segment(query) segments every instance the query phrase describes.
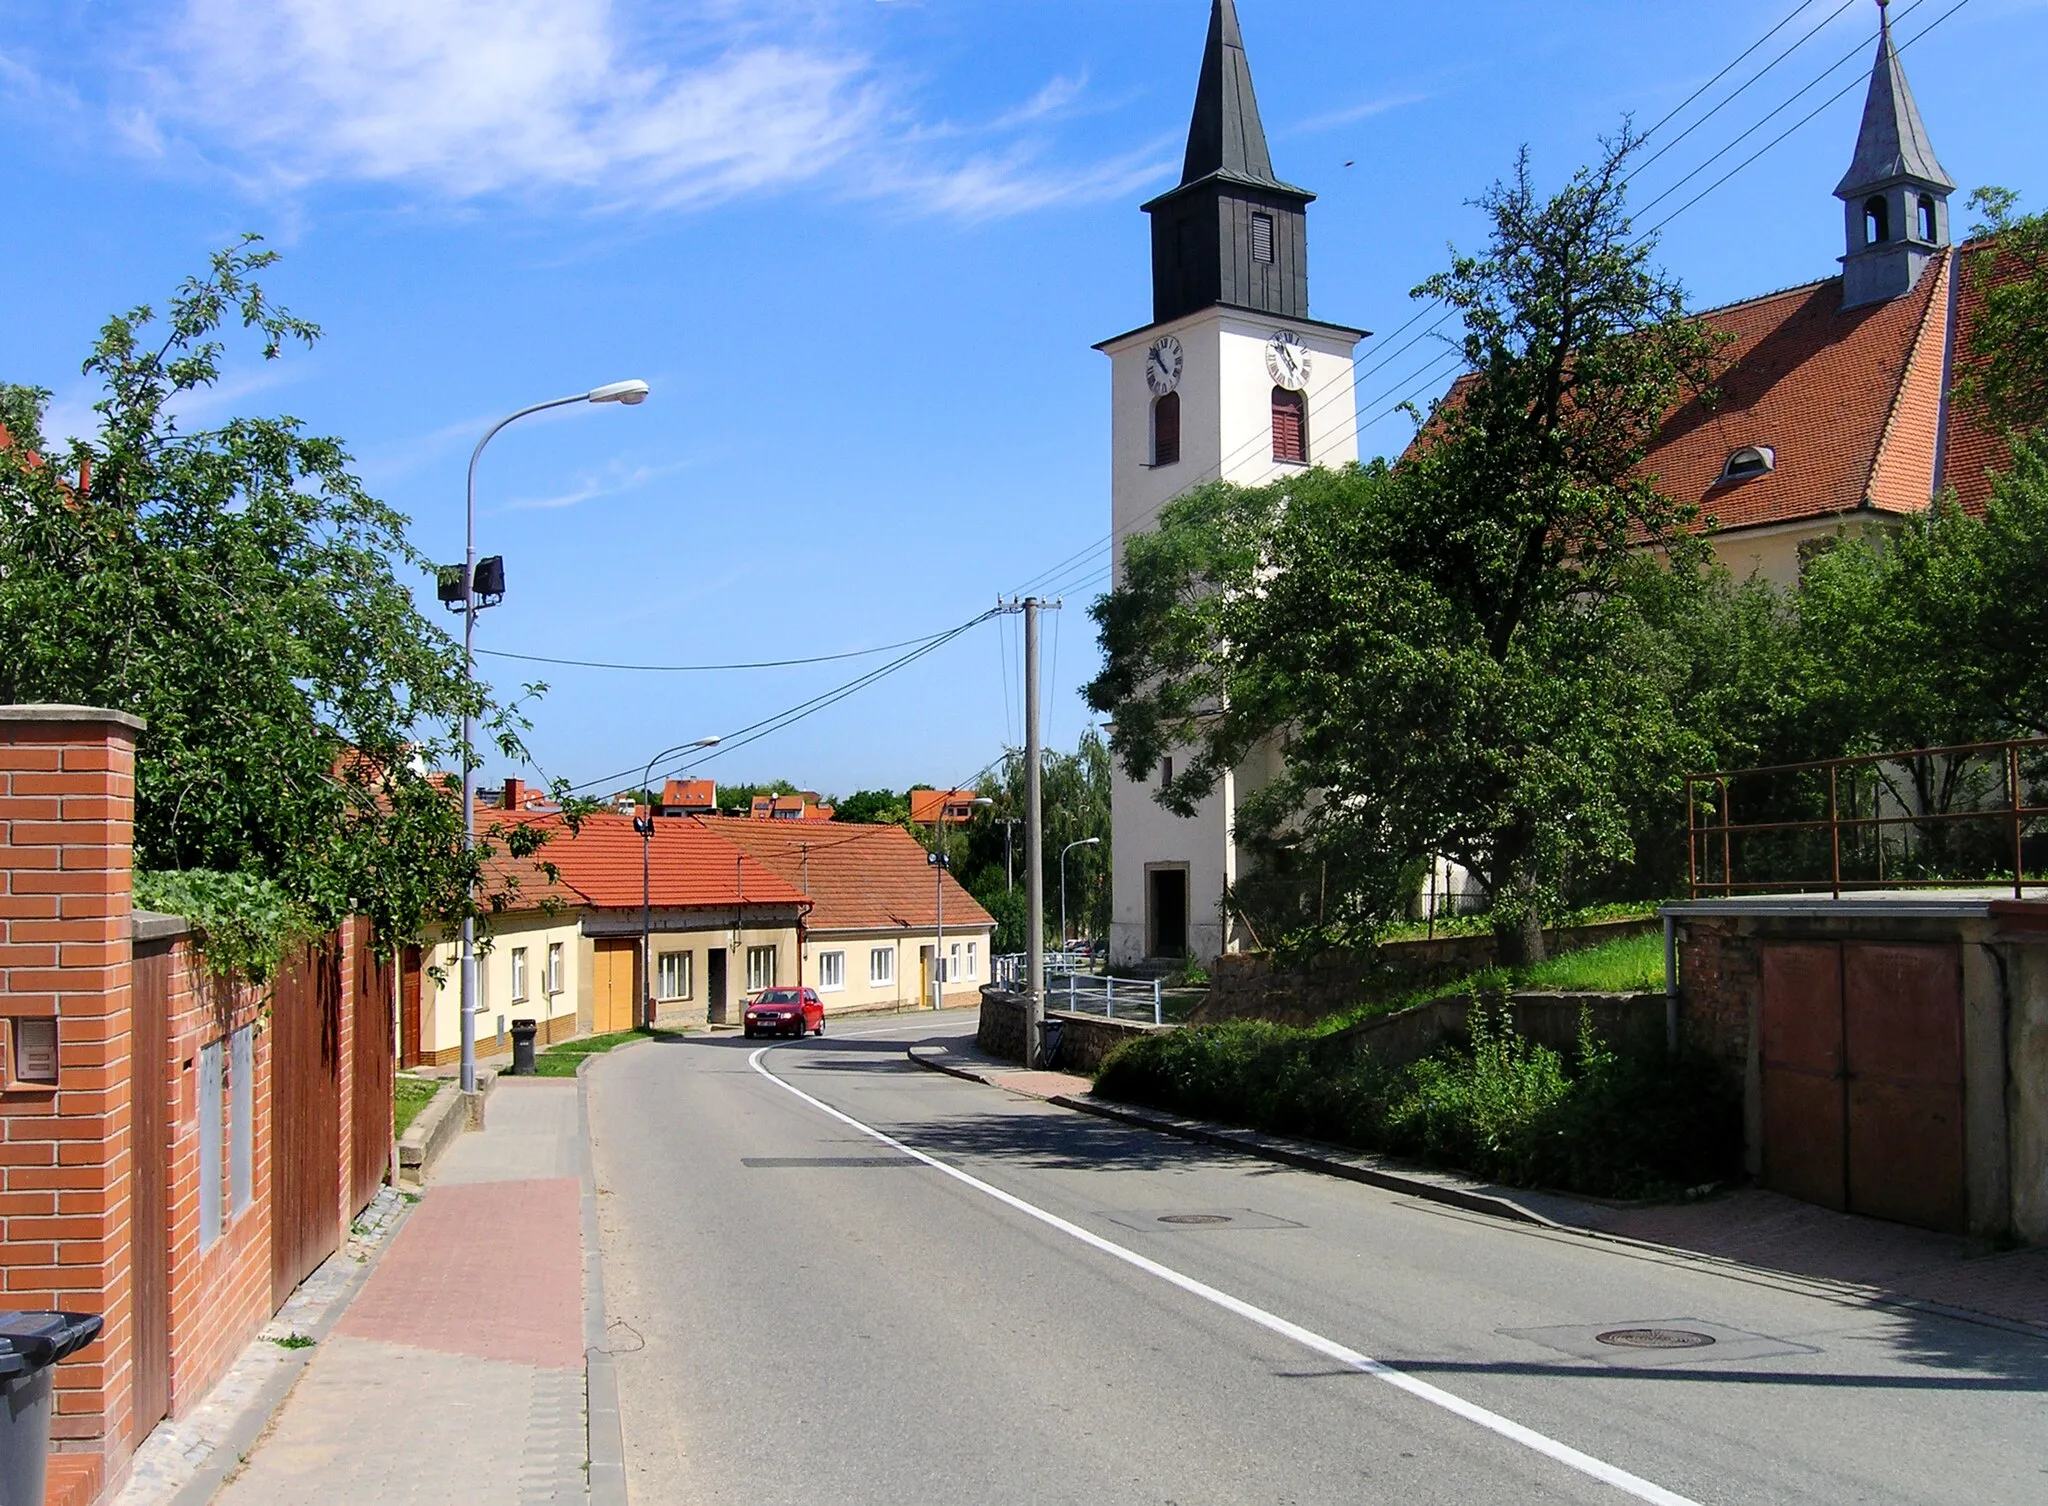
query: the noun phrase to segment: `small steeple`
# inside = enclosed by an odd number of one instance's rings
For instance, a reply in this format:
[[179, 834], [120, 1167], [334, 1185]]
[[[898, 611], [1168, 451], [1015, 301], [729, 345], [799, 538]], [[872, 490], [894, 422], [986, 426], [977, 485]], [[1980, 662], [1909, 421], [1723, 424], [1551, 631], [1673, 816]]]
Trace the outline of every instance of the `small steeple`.
[[1275, 173], [1258, 106], [1234, 0], [1214, 0], [1180, 185], [1143, 206], [1153, 222], [1155, 322], [1166, 322], [1218, 304], [1300, 319], [1308, 318], [1305, 209], [1315, 196], [1280, 179]]
[[1933, 253], [1949, 244], [1947, 199], [1956, 186], [1938, 160], [1891, 37], [1886, 0], [1879, 0], [1880, 36], [1854, 157], [1834, 193], [1844, 202], [1846, 238], [1844, 308], [1901, 296], [1913, 287]]
[[1214, 0], [1211, 20], [1185, 156], [1182, 186], [1190, 185], [1218, 173], [1240, 180], [1282, 186], [1275, 177], [1233, 0]]

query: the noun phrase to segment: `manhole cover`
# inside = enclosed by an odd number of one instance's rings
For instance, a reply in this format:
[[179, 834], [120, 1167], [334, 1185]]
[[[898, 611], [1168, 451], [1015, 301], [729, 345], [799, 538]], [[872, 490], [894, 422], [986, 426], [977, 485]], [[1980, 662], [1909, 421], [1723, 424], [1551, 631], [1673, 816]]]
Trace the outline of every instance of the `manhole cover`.
[[1187, 1213], [1162, 1215], [1158, 1217], [1158, 1222], [1171, 1225], [1192, 1226], [1205, 1226], [1227, 1224], [1233, 1221], [1229, 1215], [1205, 1213]]
[[1686, 1349], [1714, 1345], [1715, 1337], [1697, 1331], [1668, 1328], [1626, 1328], [1602, 1332], [1594, 1336], [1599, 1344], [1628, 1349]]

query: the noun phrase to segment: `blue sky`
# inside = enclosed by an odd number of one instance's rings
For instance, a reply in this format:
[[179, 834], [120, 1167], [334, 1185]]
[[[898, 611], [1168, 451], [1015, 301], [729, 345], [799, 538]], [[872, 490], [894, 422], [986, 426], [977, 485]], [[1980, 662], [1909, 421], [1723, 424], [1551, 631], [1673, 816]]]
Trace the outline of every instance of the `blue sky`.
[[[1149, 315], [1147, 230], [1136, 204], [1176, 178], [1209, 0], [12, 0], [0, 13], [0, 123], [11, 165], [0, 237], [13, 306], [0, 331], [0, 378], [52, 387], [59, 432], [90, 420], [78, 360], [106, 313], [162, 294], [245, 228], [285, 251], [272, 290], [328, 332], [315, 353], [241, 362], [194, 422], [233, 410], [287, 412], [348, 441], [371, 487], [410, 515], [429, 555], [460, 557], [463, 466], [478, 434], [511, 408], [631, 375], [654, 384], [643, 408], [577, 408], [525, 423], [494, 442], [480, 477], [480, 543], [507, 558], [511, 597], [481, 621], [485, 647], [557, 657], [673, 664], [783, 658], [861, 649], [952, 628], [1025, 584], [1065, 589], [1045, 638], [1050, 742], [1069, 747], [1089, 718], [1075, 691], [1096, 662], [1085, 604], [1103, 585], [1091, 548], [1108, 530], [1107, 362], [1089, 346]], [[1411, 317], [1407, 290], [1482, 233], [1468, 202], [1528, 143], [1541, 180], [1555, 183], [1629, 112], [1652, 124], [1793, 11], [1795, 0], [1457, 0], [1240, 0], [1248, 48], [1279, 171], [1322, 195], [1309, 220], [1315, 314], [1391, 333]], [[782, 776], [826, 791], [961, 779], [1019, 738], [1015, 620], [983, 626], [845, 702], [703, 767], [723, 781]], [[2043, 202], [2045, 0], [1971, 0], [1914, 43], [1956, 0], [1895, 0], [1907, 68], [1943, 162], [1964, 187], [2000, 182]], [[1849, 159], [1861, 85], [1667, 226], [1663, 257], [1705, 305], [1829, 275], [1842, 246], [1834, 183]], [[594, 780], [682, 739], [740, 728], [842, 683], [887, 658], [770, 671], [659, 675], [482, 662], [501, 685], [547, 678], [532, 744], [546, 774]], [[1642, 171], [1639, 206], [1724, 152], [1644, 217], [1661, 220], [1863, 72], [1876, 31], [1870, 0], [1811, 0], [1777, 36], [1661, 133], [1667, 142], [1809, 29], [1814, 36]], [[1420, 386], [1438, 350], [1363, 346], [1368, 417]], [[1367, 450], [1399, 449], [1409, 429], [1397, 414], [1364, 430]], [[1851, 51], [1855, 56], [1767, 122], [1757, 123]]]

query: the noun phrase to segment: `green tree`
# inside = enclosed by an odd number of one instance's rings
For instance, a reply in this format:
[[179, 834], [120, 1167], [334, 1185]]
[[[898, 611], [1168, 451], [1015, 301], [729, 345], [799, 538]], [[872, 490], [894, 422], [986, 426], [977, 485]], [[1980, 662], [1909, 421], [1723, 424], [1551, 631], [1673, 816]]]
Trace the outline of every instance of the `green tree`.
[[859, 790], [851, 795], [833, 800], [834, 821], [848, 823], [909, 825], [909, 808], [907, 795], [884, 789]]
[[1309, 851], [1358, 917], [1376, 920], [1396, 905], [1418, 858], [1444, 852], [1482, 876], [1492, 893], [1502, 961], [1541, 957], [1541, 923], [1577, 872], [1632, 858], [1623, 771], [1682, 765], [1691, 746], [1673, 712], [1665, 646], [1643, 602], [1660, 574], [1699, 571], [1704, 548], [1685, 531], [1692, 515], [1633, 473], [1667, 413], [1709, 389], [1715, 337], [1686, 315], [1681, 288], [1652, 265], [1653, 239], [1636, 237], [1624, 210], [1628, 136], [1549, 199], [1537, 194], [1526, 157], [1478, 202], [1491, 222], [1491, 243], [1415, 289], [1460, 314], [1466, 372], [1402, 465], [1313, 473], [1247, 492], [1214, 487], [1167, 508], [1157, 532], [1127, 541], [1124, 582], [1096, 607], [1107, 660], [1090, 702], [1116, 718], [1115, 752], [1133, 778], [1146, 777], [1174, 746], [1196, 750], [1157, 798], [1182, 813], [1263, 747], [1285, 749], [1283, 771], [1241, 803], [1241, 828], [1255, 845]]
[[[1076, 848], [1067, 856], [1066, 873], [1069, 926], [1077, 937], [1106, 936], [1110, 910], [1110, 758], [1101, 735], [1085, 730], [1072, 754], [1047, 749], [1043, 754], [1041, 796], [1044, 825], [1043, 843], [1045, 914], [1048, 942], [1056, 941], [1059, 922], [1060, 851], [1070, 843], [1094, 836], [1097, 845]], [[977, 793], [995, 801], [963, 826], [947, 831], [948, 850], [954, 874], [999, 921], [997, 951], [1022, 951], [1026, 941], [1024, 818], [1026, 807], [1026, 767], [1021, 751], [1012, 749], [977, 785]], [[1016, 819], [1007, 854], [1004, 818]]]
[[108, 320], [83, 368], [104, 383], [97, 435], [38, 462], [45, 390], [0, 387], [0, 409], [13, 440], [0, 454], [0, 701], [79, 701], [134, 712], [147, 720], [138, 748], [135, 840], [139, 867], [249, 874], [276, 882], [318, 925], [365, 913], [393, 940], [509, 899], [504, 884], [485, 894], [492, 844], [466, 853], [448, 769], [459, 758], [449, 732], [468, 704], [503, 757], [522, 759], [520, 716], [466, 681], [458, 645], [420, 614], [400, 573], [427, 574], [400, 515], [364, 491], [339, 440], [310, 435], [293, 419], [234, 418], [213, 429], [183, 429], [175, 417], [180, 400], [218, 382], [229, 325], [252, 331], [266, 360], [317, 341], [318, 328], [270, 302], [255, 276], [275, 258], [250, 236], [182, 285], [161, 314], [146, 305]]
[[768, 783], [716, 785], [714, 793], [715, 803], [719, 812], [745, 814], [750, 810], [753, 799], [759, 795], [785, 795], [798, 793], [798, 787], [786, 780], [776, 780]]
[[2030, 435], [2048, 424], [2048, 214], [2019, 215], [2017, 194], [2003, 188], [1985, 187], [1972, 194], [1971, 203], [1985, 217], [1974, 232], [1988, 241], [1971, 259], [1971, 272], [1983, 303], [1971, 343], [1972, 362], [1959, 385], [1966, 400], [1980, 403], [1995, 433]]

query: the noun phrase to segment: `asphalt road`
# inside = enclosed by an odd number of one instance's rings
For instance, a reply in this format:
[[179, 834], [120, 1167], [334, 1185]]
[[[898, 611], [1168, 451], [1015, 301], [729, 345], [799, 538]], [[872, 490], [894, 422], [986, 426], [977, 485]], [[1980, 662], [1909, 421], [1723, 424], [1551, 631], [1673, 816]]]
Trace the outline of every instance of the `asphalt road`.
[[[905, 1045], [972, 1031], [961, 1014], [844, 1025], [824, 1039], [769, 1047], [725, 1037], [643, 1045], [597, 1063], [589, 1083], [607, 1290], [635, 1503], [1042, 1503], [1827, 1502], [2048, 1503], [2048, 1343], [1988, 1326], [1870, 1304], [1794, 1279], [1484, 1218], [1083, 1116], [909, 1065]], [[1717, 1342], [1678, 1350], [1619, 1348], [1594, 1336], [1623, 1329], [1682, 1329]]]

